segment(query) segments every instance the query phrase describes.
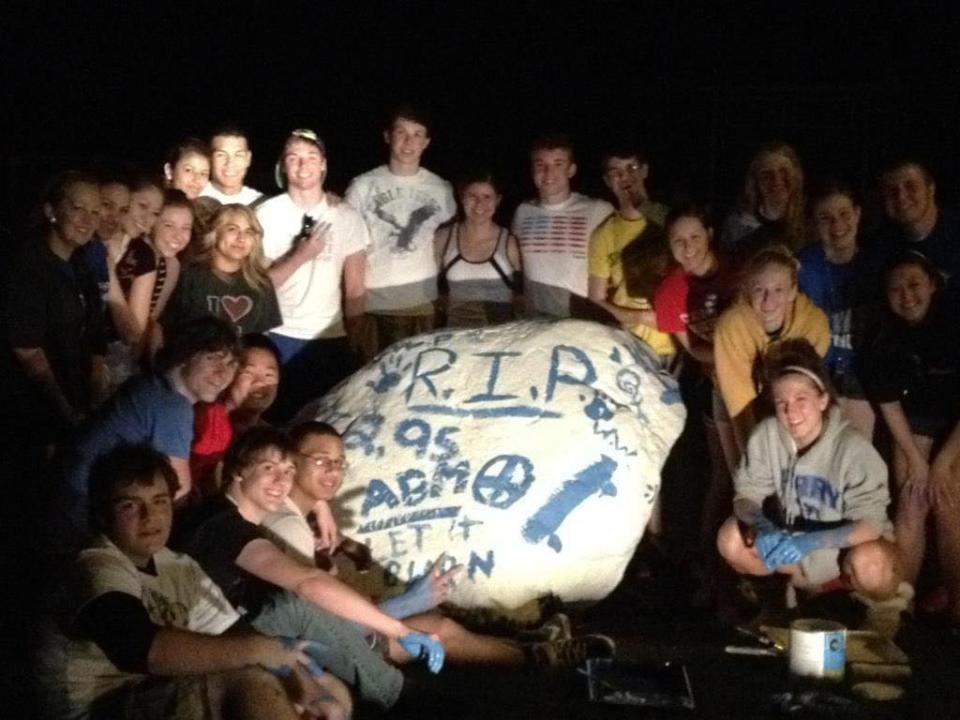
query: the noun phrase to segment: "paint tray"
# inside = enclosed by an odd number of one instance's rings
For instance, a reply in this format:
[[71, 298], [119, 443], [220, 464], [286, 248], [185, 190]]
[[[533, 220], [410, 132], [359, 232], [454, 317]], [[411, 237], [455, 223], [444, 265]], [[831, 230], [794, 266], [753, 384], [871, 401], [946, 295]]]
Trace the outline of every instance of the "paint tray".
[[678, 708], [694, 710], [695, 703], [686, 667], [682, 664], [670, 662], [627, 662], [608, 659], [587, 659], [585, 674], [588, 684], [588, 699], [595, 702], [662, 708]]

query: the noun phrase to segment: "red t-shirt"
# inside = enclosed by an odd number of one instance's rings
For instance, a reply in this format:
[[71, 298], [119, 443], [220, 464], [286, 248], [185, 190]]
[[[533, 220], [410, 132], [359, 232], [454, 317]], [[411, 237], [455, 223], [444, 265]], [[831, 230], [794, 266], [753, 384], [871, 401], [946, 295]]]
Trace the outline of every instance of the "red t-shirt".
[[687, 277], [682, 267], [676, 267], [663, 279], [655, 291], [654, 304], [658, 330], [668, 333], [675, 333], [687, 331], [687, 300], [689, 288]]
[[737, 278], [727, 264], [721, 264], [717, 271], [706, 277], [688, 276], [681, 267], [677, 267], [666, 276], [655, 292], [654, 305], [657, 319], [658, 329], [664, 332], [675, 333], [685, 331], [707, 343], [712, 345], [714, 329], [719, 316], [734, 300], [737, 292]]
[[192, 480], [195, 488], [205, 497], [215, 489], [214, 474], [216, 467], [222, 458], [232, 439], [233, 432], [226, 406], [222, 403], [201, 403], [194, 405], [194, 437], [189, 461]]

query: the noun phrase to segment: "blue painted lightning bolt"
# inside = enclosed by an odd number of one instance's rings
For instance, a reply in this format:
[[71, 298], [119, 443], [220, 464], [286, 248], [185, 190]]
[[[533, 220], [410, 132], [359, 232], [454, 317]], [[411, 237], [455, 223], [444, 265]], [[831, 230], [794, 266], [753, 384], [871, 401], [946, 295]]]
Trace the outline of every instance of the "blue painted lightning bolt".
[[612, 458], [602, 455], [600, 460], [579, 471], [573, 478], [565, 481], [560, 489], [553, 493], [542, 507], [535, 512], [526, 522], [522, 530], [522, 535], [528, 543], [535, 544], [546, 538], [549, 547], [559, 553], [562, 548], [562, 543], [556, 532], [569, 514], [594, 493], [598, 493], [602, 496], [616, 496], [617, 490], [611, 479], [618, 465]]

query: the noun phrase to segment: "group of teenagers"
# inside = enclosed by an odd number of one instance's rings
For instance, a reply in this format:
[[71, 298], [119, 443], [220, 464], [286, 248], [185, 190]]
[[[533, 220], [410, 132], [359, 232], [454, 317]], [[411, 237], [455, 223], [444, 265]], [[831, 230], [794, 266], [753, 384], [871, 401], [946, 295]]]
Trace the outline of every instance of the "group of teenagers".
[[[422, 658], [433, 671], [449, 660], [531, 666], [562, 665], [614, 654], [613, 642], [602, 636], [574, 636], [562, 615], [523, 639], [476, 635], [435, 611], [461, 575], [438, 564], [402, 594], [375, 604], [337, 579], [330, 551], [363, 564], [363, 548], [339, 535], [330, 505], [348, 467], [341, 438], [332, 426], [294, 417], [297, 411], [395, 341], [441, 327], [481, 327], [519, 319], [581, 318], [621, 326], [647, 345], [663, 369], [692, 379], [711, 455], [702, 514], [701, 554], [743, 575], [782, 578], [794, 597], [850, 592], [868, 606], [908, 599], [922, 585], [922, 601], [956, 627], [960, 622], [960, 328], [957, 316], [960, 220], [939, 207], [930, 169], [912, 157], [888, 164], [879, 177], [884, 219], [870, 238], [861, 229], [861, 205], [851, 186], [829, 179], [808, 194], [798, 154], [784, 143], [765, 144], [750, 161], [737, 207], [719, 224], [699, 205], [667, 207], [648, 196], [649, 162], [636, 147], [612, 148], [602, 156], [602, 177], [614, 203], [575, 193], [576, 157], [567, 136], [547, 135], [532, 144], [529, 160], [536, 197], [518, 206], [509, 230], [495, 221], [502, 194], [488, 172], [465, 176], [455, 188], [420, 164], [431, 139], [429, 118], [407, 105], [393, 112], [383, 132], [388, 162], [353, 179], [342, 198], [324, 189], [328, 149], [311, 129], [290, 132], [274, 169], [282, 193], [268, 199], [243, 183], [252, 160], [248, 137], [236, 126], [217, 129], [208, 143], [190, 139], [174, 147], [159, 179], [65, 172], [52, 181], [38, 217], [37, 236], [6, 269], [2, 300], [6, 354], [4, 411], [22, 428], [17, 438], [51, 462], [46, 546], [56, 558], [77, 549], [37, 653], [51, 717], [260, 717], [267, 702], [277, 716], [349, 716], [353, 701], [386, 709], [396, 703], [404, 683], [394, 664]], [[670, 516], [647, 526], [655, 537]]]

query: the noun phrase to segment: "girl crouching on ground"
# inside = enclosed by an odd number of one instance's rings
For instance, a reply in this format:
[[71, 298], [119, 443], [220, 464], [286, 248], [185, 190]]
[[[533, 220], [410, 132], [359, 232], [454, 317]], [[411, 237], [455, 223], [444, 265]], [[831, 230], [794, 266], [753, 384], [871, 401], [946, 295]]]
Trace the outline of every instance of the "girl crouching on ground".
[[779, 573], [786, 574], [794, 587], [815, 593], [836, 587], [850, 588], [871, 599], [885, 599], [897, 593], [902, 573], [887, 513], [889, 502], [886, 465], [871, 443], [844, 418], [815, 349], [804, 339], [785, 342], [768, 358], [768, 373], [776, 414], [759, 423], [752, 434], [734, 480], [734, 514], [722, 527], [717, 539], [720, 553], [738, 573], [760, 576]]

